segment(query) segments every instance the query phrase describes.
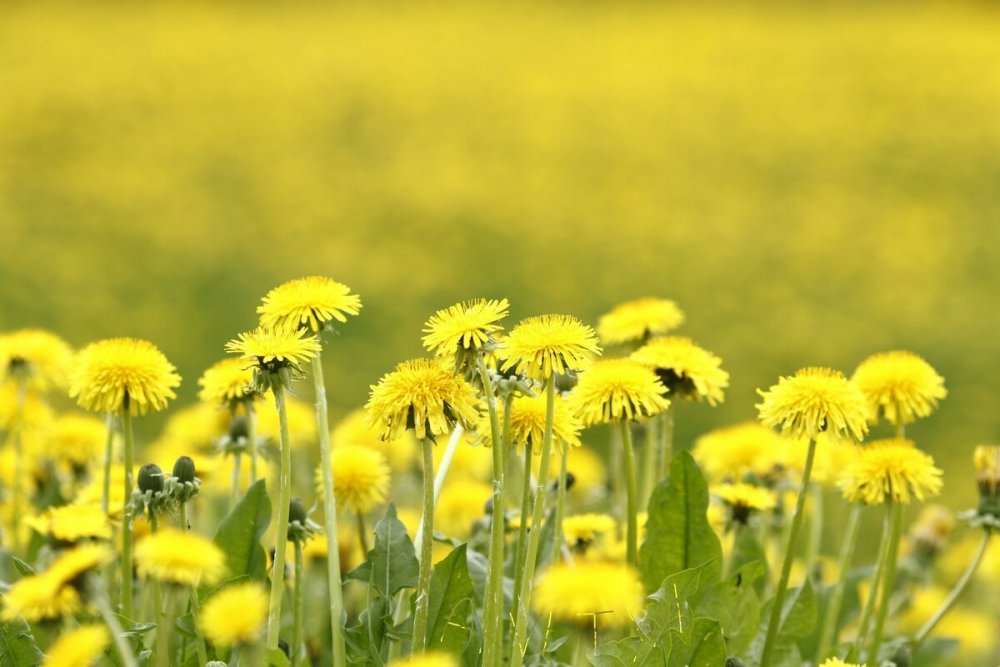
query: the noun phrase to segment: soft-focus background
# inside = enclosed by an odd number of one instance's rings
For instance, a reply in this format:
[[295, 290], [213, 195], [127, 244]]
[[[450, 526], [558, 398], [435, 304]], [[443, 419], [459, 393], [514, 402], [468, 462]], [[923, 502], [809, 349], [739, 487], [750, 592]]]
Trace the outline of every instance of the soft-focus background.
[[733, 380], [724, 407], [683, 409], [678, 437], [688, 441], [706, 428], [754, 417], [755, 390], [804, 365], [830, 365], [848, 372], [869, 353], [899, 347], [922, 353], [946, 378], [950, 394], [937, 415], [908, 431], [947, 468], [948, 504], [962, 508], [975, 499], [969, 455], [974, 444], [1000, 439], [997, 289], [1000, 285], [1000, 11], [995, 5], [962, 3], [738, 4], [553, 3], [455, 4], [368, 3], [364, 6], [288, 3], [38, 3], [5, 3], [0, 28], [0, 329], [47, 326], [77, 345], [112, 334], [145, 337], [158, 343], [184, 376], [182, 400], [192, 401], [200, 371], [223, 355], [223, 343], [255, 323], [254, 308], [267, 289], [289, 278], [320, 272], [346, 283], [363, 296], [365, 307], [333, 343], [328, 366], [337, 415], [364, 402], [369, 385], [399, 360], [420, 354], [421, 325], [432, 311], [464, 298], [508, 296], [513, 319], [545, 312], [571, 312], [592, 323], [618, 301], [648, 295], [675, 298], [689, 316], [683, 332], [722, 356]]

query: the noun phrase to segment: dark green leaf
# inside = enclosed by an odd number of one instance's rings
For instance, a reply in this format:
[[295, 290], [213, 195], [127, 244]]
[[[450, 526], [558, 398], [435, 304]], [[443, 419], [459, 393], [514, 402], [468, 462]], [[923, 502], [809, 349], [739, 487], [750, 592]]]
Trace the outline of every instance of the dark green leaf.
[[727, 649], [719, 623], [711, 619], [705, 618], [697, 618], [691, 627], [680, 630], [671, 630], [671, 647], [667, 663], [667, 667], [718, 667], [725, 664]]
[[290, 662], [286, 654], [279, 648], [273, 647], [266, 650], [266, 656], [268, 667], [290, 667]]
[[36, 574], [35, 570], [28, 563], [14, 556], [9, 556], [15, 568], [22, 577], [29, 576]]
[[[809, 635], [816, 625], [817, 615], [816, 595], [810, 582], [807, 579], [803, 586], [789, 590], [785, 598], [779, 624], [772, 662], [773, 667], [796, 667], [801, 664], [802, 660], [795, 640]], [[758, 631], [748, 651], [747, 657], [754, 663], [758, 662], [763, 649], [774, 601], [772, 599], [762, 606]]]
[[43, 655], [36, 644], [30, 628], [22, 618], [0, 625], [0, 667], [30, 667], [41, 663]]
[[463, 544], [454, 550], [444, 559], [433, 568], [428, 604], [428, 648], [435, 649], [457, 654], [461, 653], [467, 644], [470, 632], [468, 620], [473, 607], [473, 585], [469, 573], [467, 559], [467, 545]]
[[671, 464], [670, 477], [656, 486], [650, 501], [645, 540], [641, 548], [640, 567], [643, 583], [647, 591], [655, 591], [667, 577], [687, 569], [710, 563], [702, 574], [702, 582], [711, 583], [718, 580], [721, 573], [721, 545], [707, 518], [709, 496], [707, 484], [699, 468], [689, 453], [682, 451], [675, 456]]
[[347, 574], [346, 578], [370, 583], [381, 596], [390, 597], [403, 588], [415, 588], [417, 583], [419, 567], [413, 543], [407, 534], [405, 526], [398, 518], [394, 504], [390, 503], [384, 517], [376, 524], [374, 547], [368, 552], [365, 562]]
[[253, 580], [264, 581], [267, 577], [267, 562], [266, 553], [261, 544], [261, 539], [269, 524], [272, 510], [271, 503], [266, 491], [265, 482], [261, 479], [251, 485], [244, 496], [222, 521], [214, 539], [215, 543], [224, 551], [229, 574], [235, 577], [246, 576]]
[[728, 572], [737, 572], [746, 565], [757, 561], [763, 563], [762, 575], [755, 580], [754, 585], [757, 591], [758, 595], [762, 597], [767, 582], [766, 555], [757, 531], [749, 526], [737, 527], [732, 551], [729, 557]]
[[696, 614], [717, 620], [721, 626], [728, 650], [733, 655], [739, 655], [743, 653], [755, 636], [760, 620], [760, 602], [755, 584], [763, 578], [764, 564], [758, 561], [744, 566], [734, 575], [714, 584], [701, 592], [696, 607]]

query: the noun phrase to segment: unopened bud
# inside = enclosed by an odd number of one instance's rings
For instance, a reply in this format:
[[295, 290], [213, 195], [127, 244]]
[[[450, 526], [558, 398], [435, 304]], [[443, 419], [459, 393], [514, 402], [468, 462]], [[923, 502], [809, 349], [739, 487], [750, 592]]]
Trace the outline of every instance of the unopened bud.
[[176, 461], [174, 465], [172, 474], [180, 483], [190, 482], [194, 482], [196, 475], [196, 470], [194, 460], [187, 456], [181, 456]]
[[154, 493], [159, 493], [163, 491], [164, 482], [163, 477], [163, 473], [160, 467], [154, 463], [150, 463], [141, 467], [138, 474], [138, 488], [143, 493], [151, 492]]

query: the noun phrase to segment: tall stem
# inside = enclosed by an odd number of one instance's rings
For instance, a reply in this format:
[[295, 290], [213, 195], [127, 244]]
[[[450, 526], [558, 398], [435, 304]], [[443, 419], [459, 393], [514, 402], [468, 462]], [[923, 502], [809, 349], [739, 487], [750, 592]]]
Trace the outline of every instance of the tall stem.
[[356, 515], [356, 523], [359, 539], [360, 546], [363, 554], [367, 555], [369, 548], [367, 533], [367, 529], [365, 523], [363, 514], [359, 511]]
[[659, 419], [655, 417], [647, 420], [645, 424], [644, 435], [642, 481], [640, 488], [640, 507], [647, 507], [650, 496], [655, 485], [659, 454], [656, 428], [655, 427]]
[[823, 509], [823, 489], [821, 485], [815, 485], [812, 490], [812, 505], [809, 520], [809, 532], [806, 550], [803, 563], [808, 567], [817, 562], [822, 545], [824, 514]]
[[[200, 666], [207, 662], [207, 650], [204, 638], [201, 633], [197, 633], [195, 644]], [[193, 618], [197, 619], [199, 614], [199, 602], [197, 586], [191, 586], [189, 593], [189, 604]], [[186, 532], [190, 530], [187, 512], [187, 503], [182, 501], [179, 505], [179, 519], [182, 532]]]
[[233, 464], [231, 480], [230, 510], [236, 506], [240, 498], [241, 464], [241, 455], [237, 450], [233, 455]]
[[657, 481], [664, 479], [667, 476], [672, 455], [674, 428], [674, 419], [675, 405], [672, 400], [670, 406], [660, 414], [660, 449], [658, 459]]
[[809, 442], [806, 460], [803, 472], [801, 488], [797, 499], [795, 511], [784, 556], [780, 578], [775, 594], [764, 646], [761, 657], [760, 667], [769, 667], [778, 631], [781, 624], [784, 600], [793, 561], [795, 548], [804, 518], [804, 509], [805, 501], [809, 493], [811, 476], [815, 455], [816, 441], [813, 437]]
[[420, 544], [420, 555], [413, 630], [413, 653], [422, 653], [427, 649], [427, 628], [429, 609], [429, 593], [432, 565], [433, 516], [434, 512], [433, 441], [430, 437], [425, 437], [422, 444], [423, 454], [423, 506], [422, 529]]
[[843, 537], [838, 563], [838, 579], [831, 592], [829, 602], [820, 635], [814, 663], [818, 665], [826, 658], [831, 647], [837, 642], [839, 620], [848, 572], [856, 546], [859, 532], [862, 504], [854, 503], [851, 507]]
[[501, 438], [496, 402], [496, 398], [489, 373], [481, 357], [477, 357], [476, 365], [487, 404], [491, 433], [493, 468], [493, 485], [488, 575], [483, 614], [483, 621], [486, 637], [483, 647], [482, 667], [491, 667], [495, 666], [498, 644], [495, 639], [500, 627], [503, 603], [502, 577], [504, 562], [504, 518], [505, 482], [503, 449], [505, 445]]
[[886, 557], [889, 547], [891, 528], [890, 516], [887, 512], [879, 545], [875, 572], [873, 574], [868, 596], [859, 618], [857, 635], [846, 659], [851, 662], [856, 661], [860, 655], [862, 646], [867, 638], [870, 620], [875, 608], [886, 565]]
[[122, 543], [121, 566], [121, 590], [120, 605], [121, 615], [133, 622], [132, 542], [133, 538], [131, 494], [133, 486], [134, 449], [133, 427], [128, 395], [126, 393], [121, 410], [121, 419], [123, 435], [124, 463], [125, 470], [124, 479], [124, 497]]
[[520, 667], [523, 662], [524, 654], [527, 648], [528, 618], [535, 569], [543, 521], [546, 487], [548, 482], [551, 457], [555, 398], [555, 386], [553, 378], [548, 378], [546, 386], [546, 419], [538, 477], [536, 481], [531, 520], [531, 530], [529, 535], [517, 609], [514, 613], [516, 617], [514, 639], [510, 663], [511, 667]]
[[293, 640], [291, 652], [291, 666], [295, 667], [302, 663], [303, 641], [304, 595], [302, 577], [304, 566], [303, 548], [301, 540], [294, 540], [294, 554], [295, 566], [294, 575]]
[[563, 520], [565, 515], [567, 474], [568, 460], [568, 445], [561, 442], [560, 463], [557, 485], [557, 493], [554, 523], [555, 527], [555, 533], [553, 539], [553, 547], [552, 551], [551, 562], [558, 562], [562, 551], [564, 541]]
[[101, 583], [93, 598], [101, 616], [109, 630], [123, 666], [128, 667], [137, 667], [136, 659], [125, 637], [124, 631], [112, 609], [107, 597], [106, 591]]
[[247, 446], [250, 456], [250, 464], [249, 475], [251, 484], [257, 480], [257, 467], [258, 457], [256, 437], [256, 419], [253, 398], [248, 398], [243, 403], [246, 414], [246, 436]]
[[529, 440], [525, 443], [524, 458], [524, 472], [522, 480], [522, 495], [520, 509], [520, 518], [515, 551], [514, 570], [514, 585], [512, 591], [512, 613], [516, 616], [519, 605], [521, 585], [523, 578], [525, 556], [527, 549], [528, 526], [531, 514], [531, 494], [533, 443]]
[[291, 481], [290, 477], [291, 465], [291, 454], [284, 386], [279, 378], [273, 378], [272, 387], [279, 419], [280, 441], [279, 482], [279, 490], [277, 502], [277, 518], [273, 564], [272, 569], [266, 647], [278, 649], [281, 620], [281, 609], [284, 585], [285, 556], [288, 528]]
[[334, 667], [341, 667], [346, 665], [345, 643], [342, 626], [344, 605], [341, 578], [333, 475], [331, 459], [330, 433], [325, 382], [322, 365], [321, 353], [317, 352], [316, 356], [312, 358], [312, 370], [320, 444], [324, 513], [324, 526], [327, 543], [327, 573], [330, 601], [330, 613], [333, 660]]
[[627, 551], [626, 558], [629, 565], [636, 566], [638, 561], [637, 496], [634, 454], [630, 422], [623, 418], [619, 423], [623, 447], [623, 460], [626, 488], [627, 542], [626, 547]]
[[12, 487], [11, 510], [11, 536], [12, 552], [20, 553], [21, 520], [22, 516], [21, 504], [23, 491], [25, 487], [23, 440], [24, 416], [27, 389], [24, 382], [20, 382], [17, 389], [16, 400], [16, 413], [12, 430], [14, 457], [14, 477]]
[[869, 661], [878, 665], [878, 655], [895, 585], [898, 556], [902, 530], [903, 504], [890, 498], [888, 510], [890, 515], [890, 539], [885, 562], [885, 572], [881, 592], [881, 599], [874, 629], [871, 650], [869, 654]]
[[115, 428], [114, 417], [114, 413], [109, 412], [106, 418], [107, 428], [107, 435], [103, 468], [101, 507], [104, 514], [108, 514], [110, 506], [110, 497], [111, 467], [113, 455], [113, 448]]

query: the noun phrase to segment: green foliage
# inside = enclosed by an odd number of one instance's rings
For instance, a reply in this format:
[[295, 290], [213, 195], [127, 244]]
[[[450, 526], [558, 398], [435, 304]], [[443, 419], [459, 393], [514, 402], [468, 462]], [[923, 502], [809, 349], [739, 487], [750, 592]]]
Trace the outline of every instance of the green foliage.
[[467, 545], [463, 544], [455, 549], [444, 559], [434, 567], [429, 594], [428, 645], [429, 649], [438, 649], [457, 654], [462, 653], [468, 644], [470, 636], [469, 620], [474, 614], [473, 585], [469, 573], [467, 558]]
[[246, 576], [256, 581], [265, 581], [267, 577], [267, 563], [266, 554], [261, 544], [261, 539], [269, 524], [272, 510], [270, 500], [266, 491], [265, 482], [262, 478], [250, 486], [244, 496], [222, 521], [213, 541], [225, 552], [227, 569], [232, 577]]
[[[807, 579], [803, 586], [788, 590], [780, 617], [776, 641], [771, 664], [775, 667], [800, 667], [803, 661], [796, 641], [807, 636], [816, 628], [817, 616], [817, 606], [816, 595], [811, 583]], [[748, 662], [758, 664], [767, 633], [767, 627], [773, 605], [772, 599], [762, 607], [760, 616], [761, 622], [756, 635], [747, 653]]]
[[760, 618], [760, 601], [757, 583], [764, 579], [765, 567], [761, 561], [746, 564], [734, 575], [709, 586], [701, 592], [698, 604], [698, 612], [719, 622], [728, 648], [732, 655], [740, 655], [748, 648], [756, 633]]
[[374, 546], [368, 553], [364, 562], [345, 576], [349, 579], [370, 583], [381, 596], [392, 597], [402, 588], [416, 588], [419, 566], [413, 543], [407, 533], [405, 525], [398, 519], [395, 505], [390, 503], [383, 518], [376, 524]]
[[0, 625], [0, 667], [26, 667], [40, 664], [43, 657], [42, 653], [36, 645], [35, 640], [30, 628], [22, 618]]

